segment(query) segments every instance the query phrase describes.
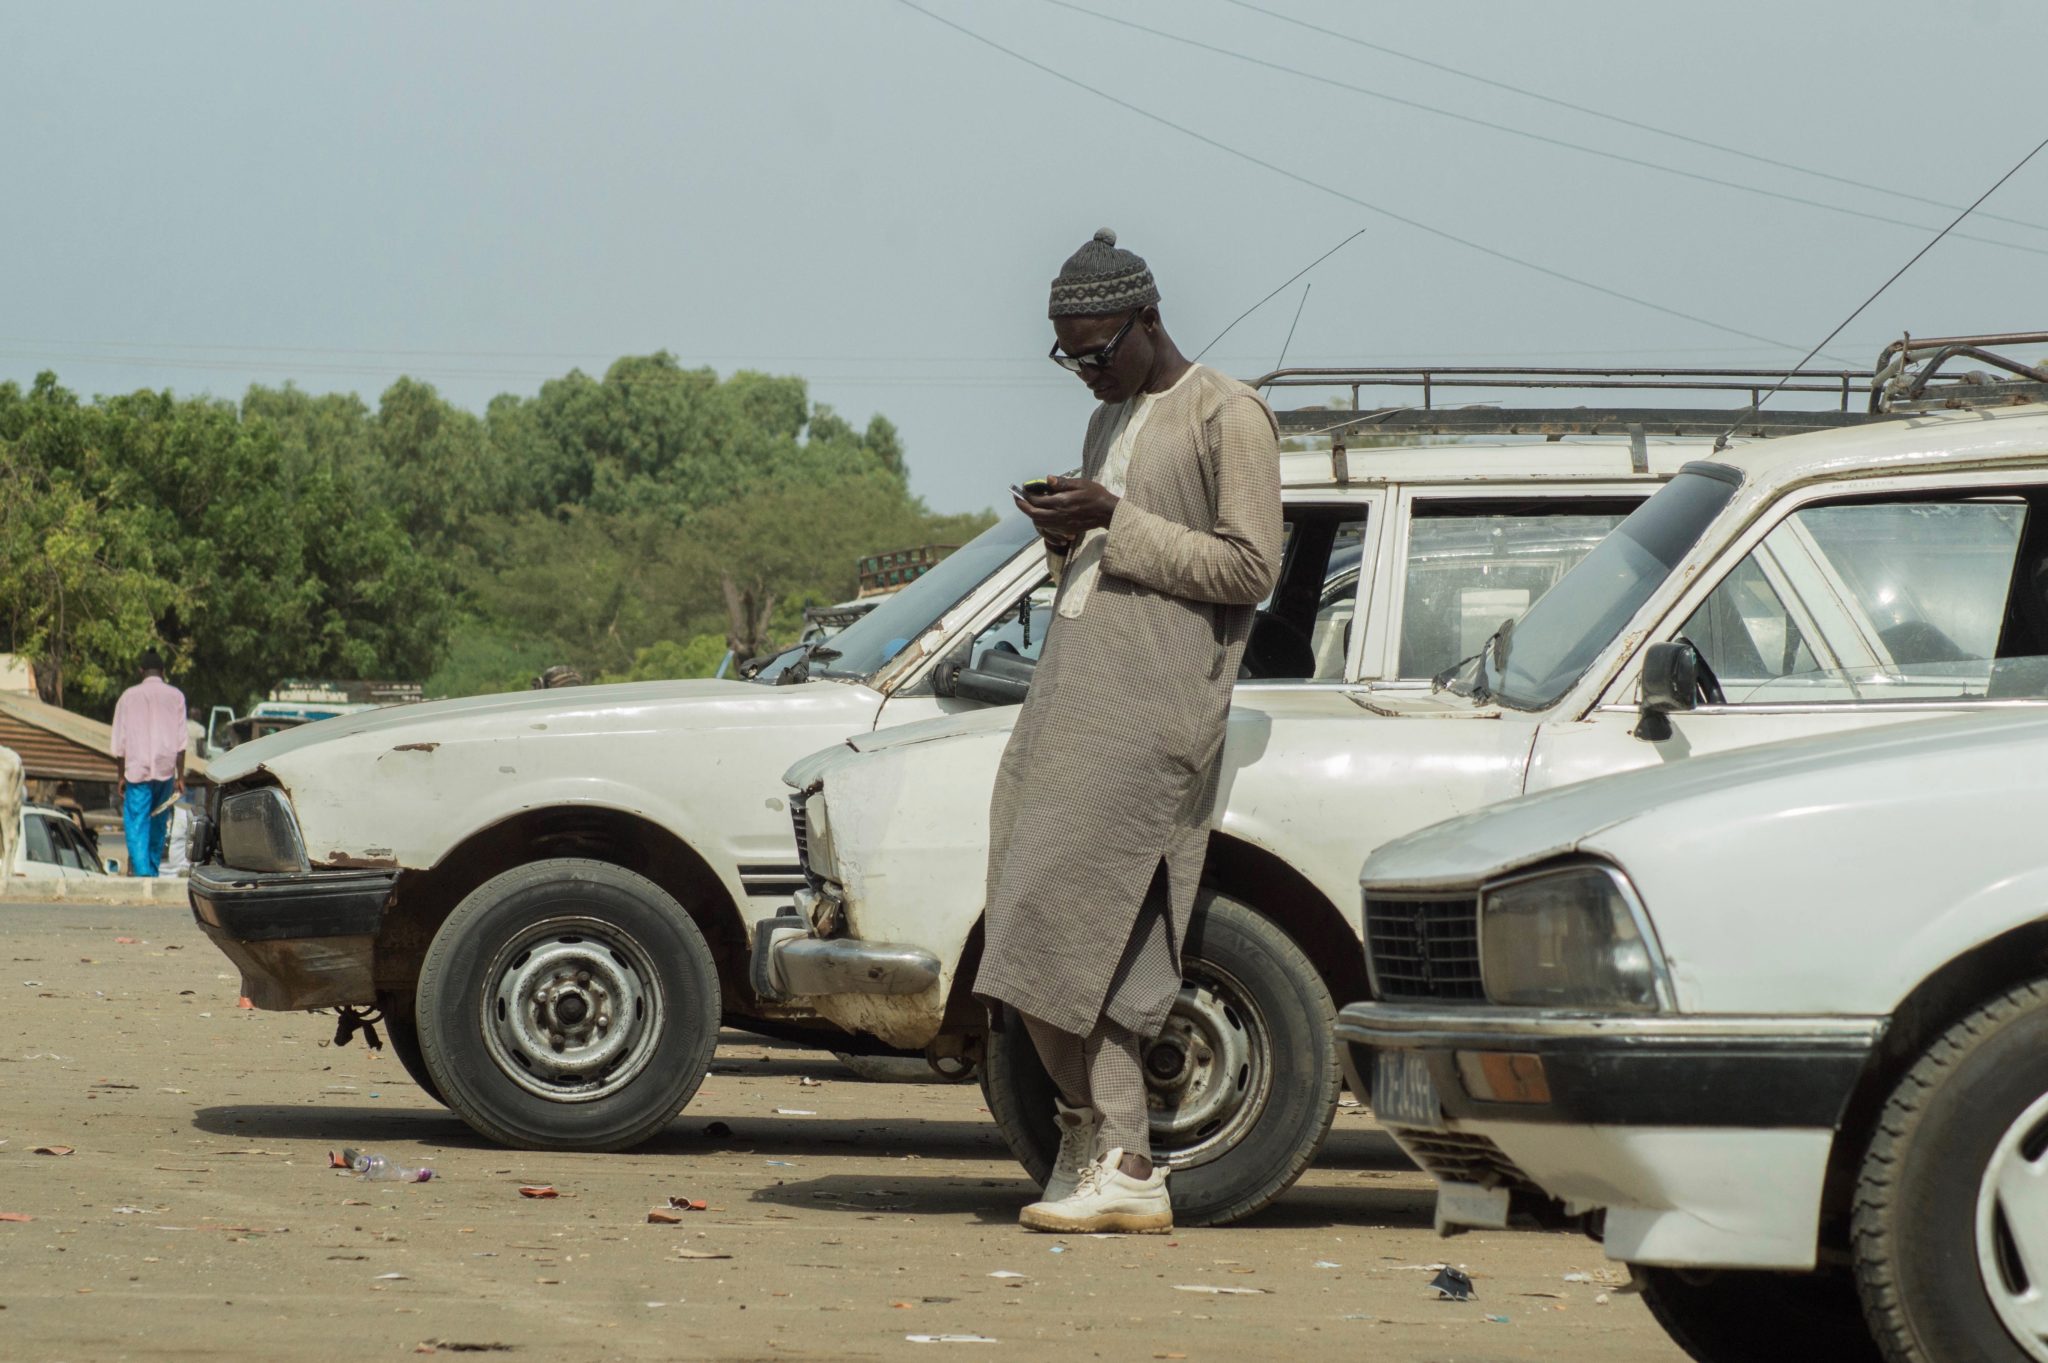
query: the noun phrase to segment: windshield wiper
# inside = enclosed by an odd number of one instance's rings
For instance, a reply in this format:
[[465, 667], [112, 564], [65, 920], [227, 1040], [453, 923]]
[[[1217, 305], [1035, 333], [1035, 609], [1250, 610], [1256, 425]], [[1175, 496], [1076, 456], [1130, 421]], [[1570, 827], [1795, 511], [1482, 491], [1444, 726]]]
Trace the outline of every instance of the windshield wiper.
[[842, 656], [842, 651], [829, 645], [825, 640], [819, 640], [805, 647], [801, 656], [776, 678], [776, 685], [788, 685], [797, 684], [810, 679], [810, 665], [813, 661], [827, 662]]
[[[1491, 653], [1496, 672], [1504, 673], [1515, 621], [1511, 618], [1504, 621], [1486, 640], [1479, 651], [1457, 662], [1431, 679], [1432, 694], [1446, 689], [1481, 703], [1491, 699], [1494, 693], [1485, 683], [1484, 659]], [[1461, 680], [1461, 674], [1474, 664], [1469, 680]]]

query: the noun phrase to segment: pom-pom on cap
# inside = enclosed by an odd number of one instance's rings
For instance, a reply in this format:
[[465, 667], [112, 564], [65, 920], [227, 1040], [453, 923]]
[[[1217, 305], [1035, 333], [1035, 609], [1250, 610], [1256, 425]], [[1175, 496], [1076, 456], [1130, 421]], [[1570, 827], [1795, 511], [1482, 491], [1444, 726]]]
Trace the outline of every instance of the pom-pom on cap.
[[1051, 285], [1048, 317], [1120, 314], [1157, 303], [1160, 297], [1147, 263], [1136, 254], [1116, 247], [1117, 233], [1105, 226], [1070, 256]]

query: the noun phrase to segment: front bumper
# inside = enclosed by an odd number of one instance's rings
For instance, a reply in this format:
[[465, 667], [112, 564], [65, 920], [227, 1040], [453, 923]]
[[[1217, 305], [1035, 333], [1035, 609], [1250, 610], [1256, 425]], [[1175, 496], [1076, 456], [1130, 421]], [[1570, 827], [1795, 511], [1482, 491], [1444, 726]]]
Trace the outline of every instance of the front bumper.
[[1361, 1003], [1343, 1009], [1337, 1027], [1345, 1068], [1358, 1093], [1370, 1093], [1377, 1053], [1407, 1054], [1426, 1067], [1439, 1120], [1383, 1121], [1383, 1126], [1440, 1182], [1439, 1229], [1498, 1226], [1511, 1198], [1551, 1199], [1571, 1216], [1602, 1209], [1608, 1256], [1625, 1262], [1703, 1267], [1811, 1268], [1815, 1258], [1822, 1183], [1837, 1126], [1886, 1024], [1882, 1017], [1598, 1016], [1540, 1010]]
[[374, 946], [384, 910], [399, 876], [395, 869], [271, 873], [246, 872], [210, 863], [194, 868], [187, 885], [196, 923], [242, 972], [242, 992], [256, 1007], [268, 1010], [294, 1010], [374, 1003]]
[[919, 995], [935, 987], [940, 975], [940, 963], [934, 953], [914, 946], [868, 942], [853, 938], [821, 938], [814, 935], [810, 923], [801, 916], [789, 915], [756, 923], [751, 968], [753, 987], [765, 999], [856, 994], [894, 996]]

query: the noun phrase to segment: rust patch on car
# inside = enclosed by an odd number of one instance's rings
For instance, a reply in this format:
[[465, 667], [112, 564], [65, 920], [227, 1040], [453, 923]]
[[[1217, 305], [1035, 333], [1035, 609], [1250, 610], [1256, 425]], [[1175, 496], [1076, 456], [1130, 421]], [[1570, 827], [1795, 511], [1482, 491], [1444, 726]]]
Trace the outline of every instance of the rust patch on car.
[[317, 864], [328, 869], [399, 869], [399, 864], [395, 856], [389, 849], [369, 848], [362, 856], [336, 851]]
[[391, 750], [395, 752], [404, 752], [415, 751], [431, 753], [441, 745], [437, 742], [416, 742], [398, 745]]

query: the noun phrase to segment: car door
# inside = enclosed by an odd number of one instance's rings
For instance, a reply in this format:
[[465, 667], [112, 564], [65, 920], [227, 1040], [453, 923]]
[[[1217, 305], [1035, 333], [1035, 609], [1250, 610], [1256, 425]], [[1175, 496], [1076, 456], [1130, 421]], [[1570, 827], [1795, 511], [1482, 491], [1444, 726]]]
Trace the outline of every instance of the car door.
[[1517, 617], [1649, 494], [1650, 487], [1489, 483], [1390, 489], [1378, 533], [1365, 538], [1345, 682], [1240, 681], [1225, 755], [1222, 825], [1235, 838], [1273, 851], [1352, 915], [1360, 850], [1430, 823], [1510, 797], [1519, 790], [1533, 725], [1448, 693], [1432, 694], [1429, 679], [1474, 651], [1503, 618]]
[[1624, 666], [1584, 722], [1546, 725], [1539, 738], [1527, 788], [1535, 790], [1641, 765], [1790, 738], [2003, 706], [2034, 708], [2048, 703], [2048, 495], [2040, 485], [2001, 485], [1981, 478], [1941, 481], [1887, 480], [1880, 490], [1821, 488], [1787, 501], [1720, 558], [1643, 642], [1688, 640], [1721, 683], [1722, 698], [1671, 716], [1672, 737], [1654, 742], [1635, 737], [1642, 649]]

